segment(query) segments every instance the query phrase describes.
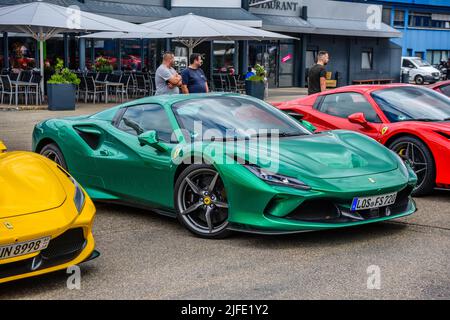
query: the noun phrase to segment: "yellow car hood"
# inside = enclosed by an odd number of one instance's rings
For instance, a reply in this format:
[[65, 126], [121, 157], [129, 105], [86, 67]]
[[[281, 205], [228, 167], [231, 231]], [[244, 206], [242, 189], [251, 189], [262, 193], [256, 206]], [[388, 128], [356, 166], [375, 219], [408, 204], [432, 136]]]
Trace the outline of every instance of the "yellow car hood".
[[56, 175], [48, 165], [36, 154], [25, 152], [0, 153], [0, 219], [21, 215], [39, 212], [56, 208], [62, 205], [66, 198], [66, 194], [60, 181]]

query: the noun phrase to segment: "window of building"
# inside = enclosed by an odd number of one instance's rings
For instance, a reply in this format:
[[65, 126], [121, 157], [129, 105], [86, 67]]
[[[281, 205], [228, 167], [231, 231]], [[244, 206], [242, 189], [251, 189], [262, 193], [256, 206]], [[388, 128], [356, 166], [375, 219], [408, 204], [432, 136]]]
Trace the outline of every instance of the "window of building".
[[353, 114], [362, 112], [365, 116], [368, 122], [379, 123], [380, 119], [371, 105], [364, 96], [358, 93], [349, 92], [351, 93], [330, 94], [324, 97], [322, 104], [320, 106], [319, 110], [330, 115], [342, 118], [346, 118]]
[[438, 29], [450, 29], [450, 15], [419, 12], [410, 12], [408, 19], [408, 23], [409, 27], [417, 28]]
[[391, 17], [392, 9], [390, 8], [383, 8], [382, 15], [382, 22], [388, 25], [391, 25]]
[[8, 37], [9, 47], [9, 64], [10, 68], [18, 69], [23, 70], [29, 70], [39, 66], [36, 60], [36, 46], [37, 42], [33, 38], [27, 37]]
[[413, 49], [409, 48], [407, 50], [407, 56], [409, 56], [409, 57], [413, 55]]
[[172, 132], [173, 130], [166, 112], [160, 105], [151, 104], [147, 105], [141, 105], [129, 107], [122, 117], [117, 128], [132, 135], [139, 135], [145, 132], [152, 130], [156, 131], [160, 140], [169, 143], [171, 142]]
[[395, 10], [394, 13], [394, 21], [393, 23], [394, 27], [404, 27], [405, 25], [405, 11], [403, 10]]
[[431, 64], [436, 66], [440, 64], [441, 61], [447, 61], [450, 56], [450, 51], [446, 50], [428, 50], [427, 53], [427, 61]]
[[235, 50], [235, 41], [213, 41], [213, 73], [229, 73], [234, 74], [235, 72], [234, 60]]
[[363, 49], [361, 56], [361, 69], [364, 70], [373, 70], [373, 49]]

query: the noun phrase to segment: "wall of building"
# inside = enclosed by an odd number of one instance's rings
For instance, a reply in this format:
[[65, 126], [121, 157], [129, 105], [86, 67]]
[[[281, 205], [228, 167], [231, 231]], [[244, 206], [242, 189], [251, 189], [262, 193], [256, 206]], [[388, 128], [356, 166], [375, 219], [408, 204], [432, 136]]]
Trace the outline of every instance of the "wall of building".
[[[351, 84], [353, 80], [373, 79], [393, 79], [398, 82], [400, 77], [401, 49], [400, 47], [392, 43], [387, 39], [361, 38], [355, 38], [338, 36], [332, 37], [328, 36], [306, 35], [307, 46], [307, 50], [315, 49], [329, 51], [331, 58], [330, 62], [326, 70], [332, 72], [334, 77], [337, 71], [339, 73], [338, 84], [339, 86]], [[363, 49], [373, 49], [373, 66], [372, 70], [363, 70], [361, 67], [362, 53]]]
[[440, 29], [423, 27], [409, 26], [409, 17], [411, 13], [416, 12], [440, 15], [440, 18], [448, 22], [448, 26], [450, 26], [450, 1], [448, 0], [357, 0], [338, 0], [341, 1], [348, 1], [381, 4], [385, 10], [391, 9], [390, 20], [390, 25], [394, 27], [394, 15], [395, 10], [401, 10], [405, 12], [404, 22], [404, 26], [395, 26], [395, 28], [403, 33], [403, 38], [392, 39], [392, 42], [402, 47], [402, 55], [421, 55], [422, 52], [424, 57], [429, 59], [431, 63], [437, 64], [436, 59], [430, 59], [433, 53], [439, 51], [443, 52], [442, 57], [450, 57], [450, 27]]

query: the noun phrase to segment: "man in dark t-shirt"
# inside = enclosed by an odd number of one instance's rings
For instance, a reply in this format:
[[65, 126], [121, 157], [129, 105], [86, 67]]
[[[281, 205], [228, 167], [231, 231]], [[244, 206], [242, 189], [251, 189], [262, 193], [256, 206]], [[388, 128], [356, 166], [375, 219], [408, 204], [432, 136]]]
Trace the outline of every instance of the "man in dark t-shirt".
[[311, 67], [308, 74], [308, 93], [309, 95], [325, 91], [326, 89], [326, 71], [325, 67], [329, 61], [329, 56], [328, 52], [324, 51], [319, 51], [317, 59], [317, 64]]
[[197, 93], [209, 93], [208, 83], [207, 85], [207, 79], [201, 67], [203, 63], [202, 56], [197, 53], [193, 53], [190, 57], [190, 64], [182, 73], [182, 94]]

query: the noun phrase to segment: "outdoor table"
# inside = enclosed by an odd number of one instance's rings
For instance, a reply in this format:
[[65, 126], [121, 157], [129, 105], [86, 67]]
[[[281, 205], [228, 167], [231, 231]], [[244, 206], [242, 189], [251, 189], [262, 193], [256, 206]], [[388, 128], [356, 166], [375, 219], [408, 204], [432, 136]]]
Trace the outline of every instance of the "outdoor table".
[[100, 81], [96, 81], [94, 82], [105, 86], [106, 93], [105, 94], [105, 103], [108, 103], [108, 87], [121, 87], [121, 102], [123, 102], [124, 98], [124, 84], [119, 82]]
[[[11, 85], [15, 87], [15, 102], [17, 107], [18, 105], [18, 91], [19, 87], [25, 87], [26, 92], [27, 92], [28, 88], [31, 87], [36, 87], [36, 105], [38, 105], [38, 100], [39, 102], [38, 95], [38, 83], [27, 82], [23, 81], [11, 81]], [[25, 93], [25, 105], [28, 105], [28, 97], [27, 93]]]

